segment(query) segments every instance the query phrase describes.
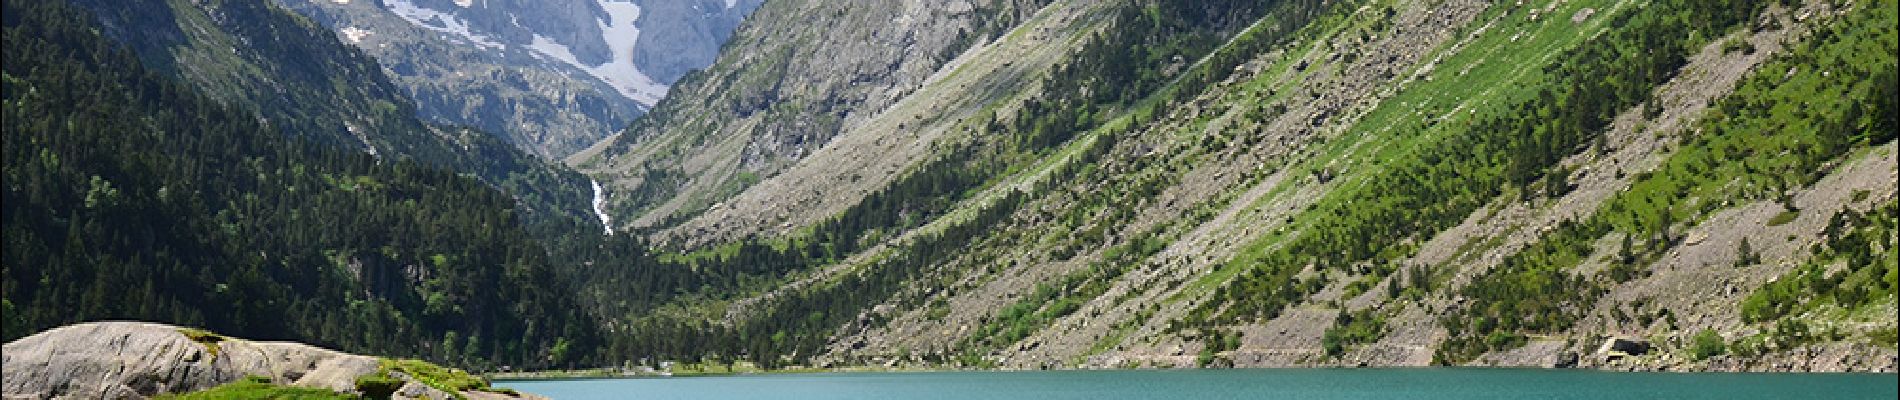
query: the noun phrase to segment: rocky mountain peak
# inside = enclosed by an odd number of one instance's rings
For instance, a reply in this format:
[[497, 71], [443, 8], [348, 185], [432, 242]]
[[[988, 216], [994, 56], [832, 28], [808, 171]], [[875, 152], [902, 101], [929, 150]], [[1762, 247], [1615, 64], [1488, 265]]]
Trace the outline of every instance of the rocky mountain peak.
[[381, 61], [395, 79], [417, 102], [423, 116], [444, 122], [474, 126], [500, 134], [529, 151], [552, 157], [575, 151], [621, 127], [665, 96], [670, 85], [691, 70], [710, 64], [720, 47], [744, 16], [763, 0], [701, 1], [607, 0], [394, 0], [372, 1], [326, 0], [280, 0], [284, 4], [316, 20]]

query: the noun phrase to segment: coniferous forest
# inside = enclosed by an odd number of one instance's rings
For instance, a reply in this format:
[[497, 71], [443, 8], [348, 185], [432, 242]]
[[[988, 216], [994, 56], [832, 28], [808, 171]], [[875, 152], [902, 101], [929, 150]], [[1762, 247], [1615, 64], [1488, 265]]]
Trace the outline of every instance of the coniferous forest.
[[108, 42], [82, 13], [52, 1], [11, 1], [5, 4], [5, 338], [9, 340], [65, 323], [102, 319], [160, 320], [255, 338], [297, 340], [360, 352], [529, 366], [562, 364], [599, 341], [594, 321], [560, 290], [567, 283], [553, 275], [547, 253], [527, 235], [513, 199], [475, 179], [412, 161], [382, 159], [293, 137], [260, 124], [251, 112], [223, 104], [146, 68], [127, 50]]

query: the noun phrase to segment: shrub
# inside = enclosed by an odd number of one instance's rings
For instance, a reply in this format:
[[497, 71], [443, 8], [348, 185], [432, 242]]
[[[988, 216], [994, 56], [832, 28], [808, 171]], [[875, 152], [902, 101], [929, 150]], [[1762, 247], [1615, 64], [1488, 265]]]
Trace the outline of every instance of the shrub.
[[1721, 355], [1726, 354], [1727, 350], [1727, 346], [1725, 341], [1720, 334], [1712, 330], [1706, 329], [1694, 336], [1692, 348], [1694, 359], [1698, 360], [1702, 360]]
[[225, 337], [212, 332], [201, 329], [191, 328], [178, 328], [179, 332], [190, 340], [204, 346], [209, 354], [210, 357], [214, 358], [220, 353], [220, 347], [219, 343], [225, 340]]
[[367, 399], [388, 399], [406, 383], [401, 380], [393, 377], [384, 372], [380, 372], [373, 374], [361, 376], [355, 382], [356, 389]]

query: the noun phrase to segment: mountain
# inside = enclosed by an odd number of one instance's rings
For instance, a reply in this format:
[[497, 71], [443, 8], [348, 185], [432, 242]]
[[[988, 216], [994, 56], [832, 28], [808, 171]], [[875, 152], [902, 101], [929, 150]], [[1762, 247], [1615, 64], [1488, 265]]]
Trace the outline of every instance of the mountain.
[[92, 10], [106, 35], [133, 49], [146, 66], [184, 81], [224, 103], [255, 111], [260, 121], [284, 133], [367, 153], [380, 158], [405, 158], [475, 176], [495, 186], [508, 189], [537, 218], [591, 218], [587, 178], [522, 151], [492, 135], [476, 129], [430, 123], [418, 118], [417, 108], [383, 72], [375, 59], [349, 46], [310, 21], [269, 2], [178, 2], [154, 0], [117, 1], [75, 0], [72, 4]]
[[331, 29], [350, 44], [377, 58], [426, 119], [481, 128], [542, 157], [561, 158], [623, 127], [666, 94], [668, 86], [692, 70], [705, 67], [743, 17], [762, 1], [592, 0], [527, 1], [503, 0], [391, 0], [371, 1], [281, 0], [277, 1]]
[[[377, 35], [487, 48], [574, 65], [470, 67], [580, 77], [618, 61], [625, 3], [345, 2], [29, 1], [6, 3], [3, 326], [7, 339], [78, 321], [127, 317], [480, 368], [613, 367], [752, 363], [754, 367], [1051, 368], [1477, 365], [1659, 370], [1894, 371], [1900, 358], [1896, 290], [1899, 264], [1900, 8], [1894, 0], [1842, 3], [1825, 0], [1438, 0], [765, 1], [738, 23], [710, 66], [681, 74], [649, 112], [561, 165], [541, 161], [478, 128], [450, 128], [407, 100], [405, 61], [368, 55], [380, 52], [459, 64], [422, 47], [358, 48]], [[639, 12], [724, 12], [745, 3], [653, 3]], [[586, 113], [580, 103], [518, 103], [526, 113]], [[323, 28], [376, 15], [393, 28]]]
[[671, 94], [629, 128], [569, 158], [570, 164], [602, 180], [610, 193], [607, 206], [625, 227], [651, 227], [702, 213], [739, 190], [802, 160], [845, 129], [864, 123], [909, 94], [966, 48], [1000, 33], [1035, 10], [1037, 2], [1014, 0], [979, 2], [901, 1], [870, 4], [812, 1], [778, 1], [765, 3], [731, 38], [717, 63], [705, 70], [684, 76]]
[[[1040, 368], [1178, 366], [1489, 365], [1714, 370], [1894, 370], [1895, 364], [1896, 175], [1896, 4], [1783, 1], [1314, 1], [884, 2], [867, 6], [784, 0], [765, 3], [741, 26], [712, 67], [682, 79], [648, 115], [569, 161], [605, 184], [611, 220], [659, 245], [662, 259], [686, 263], [748, 262], [769, 267], [734, 283], [702, 287], [650, 313], [608, 313], [611, 337], [681, 338], [622, 344], [621, 358], [753, 360], [765, 364]], [[613, 292], [613, 284], [585, 285], [583, 290]]]
[[[299, 341], [351, 351], [452, 361], [465, 365], [555, 366], [580, 360], [598, 343], [598, 322], [565, 293], [569, 284], [537, 234], [545, 223], [576, 220], [535, 211], [533, 192], [505, 193], [475, 173], [448, 169], [468, 160], [503, 161], [478, 152], [395, 154], [395, 150], [445, 151], [443, 131], [395, 115], [406, 107], [388, 98], [356, 98], [324, 90], [376, 90], [376, 67], [326, 34], [302, 35], [316, 26], [265, 2], [116, 2], [94, 14], [63, 0], [7, 1], [4, 22], [4, 190], [3, 333], [7, 341], [59, 325], [101, 319], [143, 319], [198, 326], [247, 337]], [[342, 136], [334, 124], [370, 121], [358, 136]], [[385, 108], [362, 116], [352, 111], [362, 101]], [[499, 173], [511, 177], [533, 176], [533, 169]], [[171, 22], [175, 30], [142, 30]], [[319, 74], [310, 85], [298, 71]], [[134, 25], [147, 35], [124, 34]], [[382, 149], [368, 154], [354, 146]]]

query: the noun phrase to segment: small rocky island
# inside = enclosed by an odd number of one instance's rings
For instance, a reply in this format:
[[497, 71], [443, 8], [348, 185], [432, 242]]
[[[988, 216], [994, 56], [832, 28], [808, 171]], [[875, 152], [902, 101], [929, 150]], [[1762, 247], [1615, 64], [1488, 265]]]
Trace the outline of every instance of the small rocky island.
[[91, 322], [56, 328], [4, 344], [4, 378], [0, 396], [6, 399], [140, 399], [166, 394], [183, 394], [222, 390], [249, 390], [267, 393], [274, 390], [331, 391], [340, 397], [395, 398], [537, 399], [541, 398], [489, 386], [486, 380], [468, 373], [415, 360], [395, 360], [345, 353], [299, 343], [253, 341], [228, 337], [197, 329], [145, 322]]

